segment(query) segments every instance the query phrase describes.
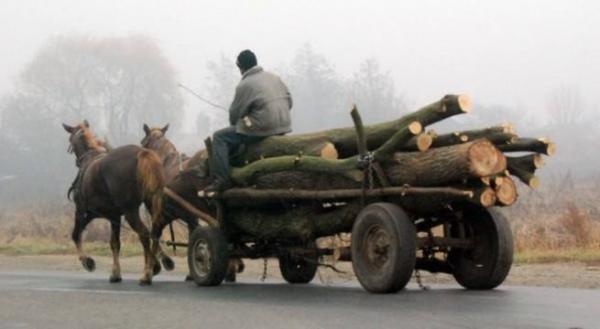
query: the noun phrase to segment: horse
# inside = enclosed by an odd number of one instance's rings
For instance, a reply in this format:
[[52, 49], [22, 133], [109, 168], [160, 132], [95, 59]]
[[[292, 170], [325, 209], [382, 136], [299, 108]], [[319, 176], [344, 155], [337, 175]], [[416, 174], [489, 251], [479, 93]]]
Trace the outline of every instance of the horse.
[[[156, 152], [162, 161], [166, 179], [165, 186], [200, 210], [214, 215], [216, 209], [212, 209], [206, 199], [198, 197], [198, 191], [204, 189], [209, 183], [209, 178], [206, 174], [206, 164], [207, 154], [206, 150], [199, 151], [190, 158], [180, 153], [175, 146], [165, 135], [169, 127], [168, 123], [163, 127], [150, 127], [144, 123], [143, 127], [145, 135], [141, 142], [142, 147], [150, 149]], [[154, 224], [152, 230], [152, 236], [156, 239], [161, 236], [164, 228], [178, 218], [187, 224], [189, 235], [198, 225], [198, 221], [195, 215], [191, 213], [169, 198], [165, 198], [163, 212], [159, 222]], [[244, 265], [240, 259], [231, 259], [226, 279], [229, 283], [235, 281], [236, 274], [243, 271]], [[188, 274], [186, 281], [192, 279]]]
[[140, 206], [143, 202], [152, 214], [152, 223], [159, 222], [162, 211], [163, 189], [165, 185], [165, 179], [160, 159], [155, 152], [135, 145], [128, 145], [112, 149], [110, 153], [94, 136], [88, 123], [85, 119], [80, 125], [72, 126], [63, 123], [63, 127], [69, 134], [69, 152], [75, 155], [78, 173], [69, 190], [68, 197], [72, 195], [75, 203], [75, 223], [72, 234], [80, 262], [87, 271], [95, 271], [95, 261], [83, 252], [81, 238], [82, 232], [93, 219], [101, 217], [109, 220], [111, 225], [111, 237], [110, 242], [113, 258], [112, 272], [109, 279], [111, 283], [121, 282], [121, 272], [119, 263], [121, 218], [124, 215], [127, 222], [137, 234], [144, 250], [144, 271], [139, 281], [140, 285], [148, 285], [152, 283], [152, 277], [160, 271], [160, 265], [156, 260], [155, 246], [159, 243], [155, 240], [152, 247], [149, 231], [140, 218], [139, 211]]

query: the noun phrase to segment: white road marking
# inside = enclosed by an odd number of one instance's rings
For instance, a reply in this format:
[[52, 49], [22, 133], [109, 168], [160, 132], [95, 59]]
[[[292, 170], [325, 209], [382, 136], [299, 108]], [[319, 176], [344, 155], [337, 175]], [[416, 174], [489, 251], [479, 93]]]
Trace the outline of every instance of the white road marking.
[[154, 292], [146, 291], [131, 291], [109, 290], [103, 290], [79, 288], [46, 288], [43, 287], [39, 288], [31, 288], [27, 290], [50, 292], [78, 292], [104, 294], [134, 294], [132, 295], [139, 294], [150, 294]]

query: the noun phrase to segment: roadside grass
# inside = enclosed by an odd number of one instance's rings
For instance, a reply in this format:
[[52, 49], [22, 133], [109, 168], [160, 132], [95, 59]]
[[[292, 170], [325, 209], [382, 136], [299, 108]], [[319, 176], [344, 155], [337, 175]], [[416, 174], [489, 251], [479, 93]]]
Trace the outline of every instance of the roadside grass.
[[579, 262], [591, 264], [600, 264], [600, 248], [589, 247], [587, 248], [572, 248], [561, 250], [524, 250], [516, 252], [514, 259], [515, 264], [532, 264], [566, 262]]
[[[532, 264], [566, 262], [578, 262], [592, 264], [600, 264], [600, 248], [569, 248], [562, 250], [523, 250], [515, 252], [514, 261], [515, 264]], [[0, 245], [0, 254], [12, 256], [39, 255], [76, 255], [76, 250], [74, 246], [71, 242], [66, 242], [62, 243], [54, 241], [34, 240], [22, 240], [12, 243]], [[112, 252], [108, 243], [104, 242], [88, 242], [83, 244], [85, 252], [93, 256], [111, 256]], [[141, 256], [143, 252], [140, 244], [136, 242], [125, 242], [121, 244], [121, 250], [120, 255], [123, 257]], [[185, 254], [185, 248], [179, 248], [179, 254]]]
[[[72, 242], [64, 242], [64, 243], [53, 241], [35, 240], [21, 240], [16, 242], [0, 245], [0, 254], [13, 256], [30, 255], [58, 255], [77, 254], [75, 246]], [[84, 250], [88, 254], [96, 256], [112, 256], [112, 252], [108, 243], [104, 242], [88, 242], [83, 244]], [[120, 255], [123, 257], [135, 256], [142, 255], [142, 248], [140, 243], [126, 242], [121, 244]]]

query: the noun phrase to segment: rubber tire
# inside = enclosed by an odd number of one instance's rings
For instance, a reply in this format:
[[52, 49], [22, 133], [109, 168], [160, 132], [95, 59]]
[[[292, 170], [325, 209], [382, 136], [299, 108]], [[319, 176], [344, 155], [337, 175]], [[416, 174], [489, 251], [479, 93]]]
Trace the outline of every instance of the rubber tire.
[[314, 262], [307, 262], [302, 259], [298, 260], [287, 256], [282, 256], [284, 257], [279, 257], [279, 266], [282, 276], [288, 283], [293, 284], [306, 284], [312, 281], [316, 274], [318, 267], [318, 256], [311, 260]]
[[[228, 244], [221, 230], [217, 228], [207, 227], [197, 227], [190, 236], [188, 252], [188, 264], [191, 277], [198, 286], [215, 286], [222, 283], [226, 275], [229, 261], [228, 250]], [[194, 253], [196, 244], [201, 241], [206, 241], [208, 249], [211, 256], [210, 261], [210, 271], [205, 275], [196, 272]]]
[[[406, 213], [397, 205], [389, 203], [373, 203], [364, 208], [359, 214], [353, 225], [351, 252], [354, 272], [363, 288], [372, 293], [394, 293], [404, 288], [409, 281], [415, 268], [417, 239], [415, 225]], [[374, 269], [367, 260], [366, 249], [363, 241], [372, 228], [378, 227], [382, 228], [389, 236], [391, 248], [389, 249], [390, 255], [384, 267], [380, 269]]]
[[[488, 209], [478, 206], [470, 206], [462, 207], [464, 219], [468, 225], [465, 230], [474, 232], [475, 250], [454, 249], [448, 253], [448, 262], [453, 269], [453, 276], [460, 285], [468, 289], [479, 290], [489, 290], [497, 287], [505, 280], [511, 268], [513, 260], [513, 238], [508, 220], [496, 209]], [[473, 259], [474, 254], [479, 260]]]

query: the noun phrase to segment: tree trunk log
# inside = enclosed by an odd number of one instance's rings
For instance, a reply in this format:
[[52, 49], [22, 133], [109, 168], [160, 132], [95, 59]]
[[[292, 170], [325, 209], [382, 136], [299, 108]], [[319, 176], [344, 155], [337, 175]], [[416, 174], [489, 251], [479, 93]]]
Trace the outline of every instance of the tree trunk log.
[[534, 139], [532, 138], [520, 138], [515, 141], [511, 143], [504, 145], [498, 145], [499, 149], [504, 152], [531, 152], [544, 154], [550, 156], [554, 155], [556, 151], [556, 145], [545, 138]]
[[[438, 135], [433, 131], [426, 132], [432, 139], [430, 147], [435, 148], [453, 145], [460, 144], [475, 140], [484, 138], [496, 145], [511, 143], [517, 141], [517, 136], [514, 132], [514, 129], [509, 125], [502, 125], [483, 129], [475, 130], [470, 130]], [[413, 138], [401, 149], [405, 151], [415, 151], [420, 150], [417, 138]]]
[[489, 141], [479, 140], [458, 145], [431, 149], [425, 152], [415, 153], [395, 153], [392, 163], [385, 163], [383, 167], [392, 185], [400, 186], [406, 184], [412, 186], [441, 186], [463, 181], [473, 177], [484, 177], [498, 174], [506, 169], [498, 166], [499, 162], [503, 161], [504, 156]]
[[544, 165], [544, 161], [543, 157], [539, 154], [530, 154], [525, 156], [515, 157], [507, 157], [507, 166], [509, 171], [513, 168], [517, 167], [527, 171], [533, 173]]

